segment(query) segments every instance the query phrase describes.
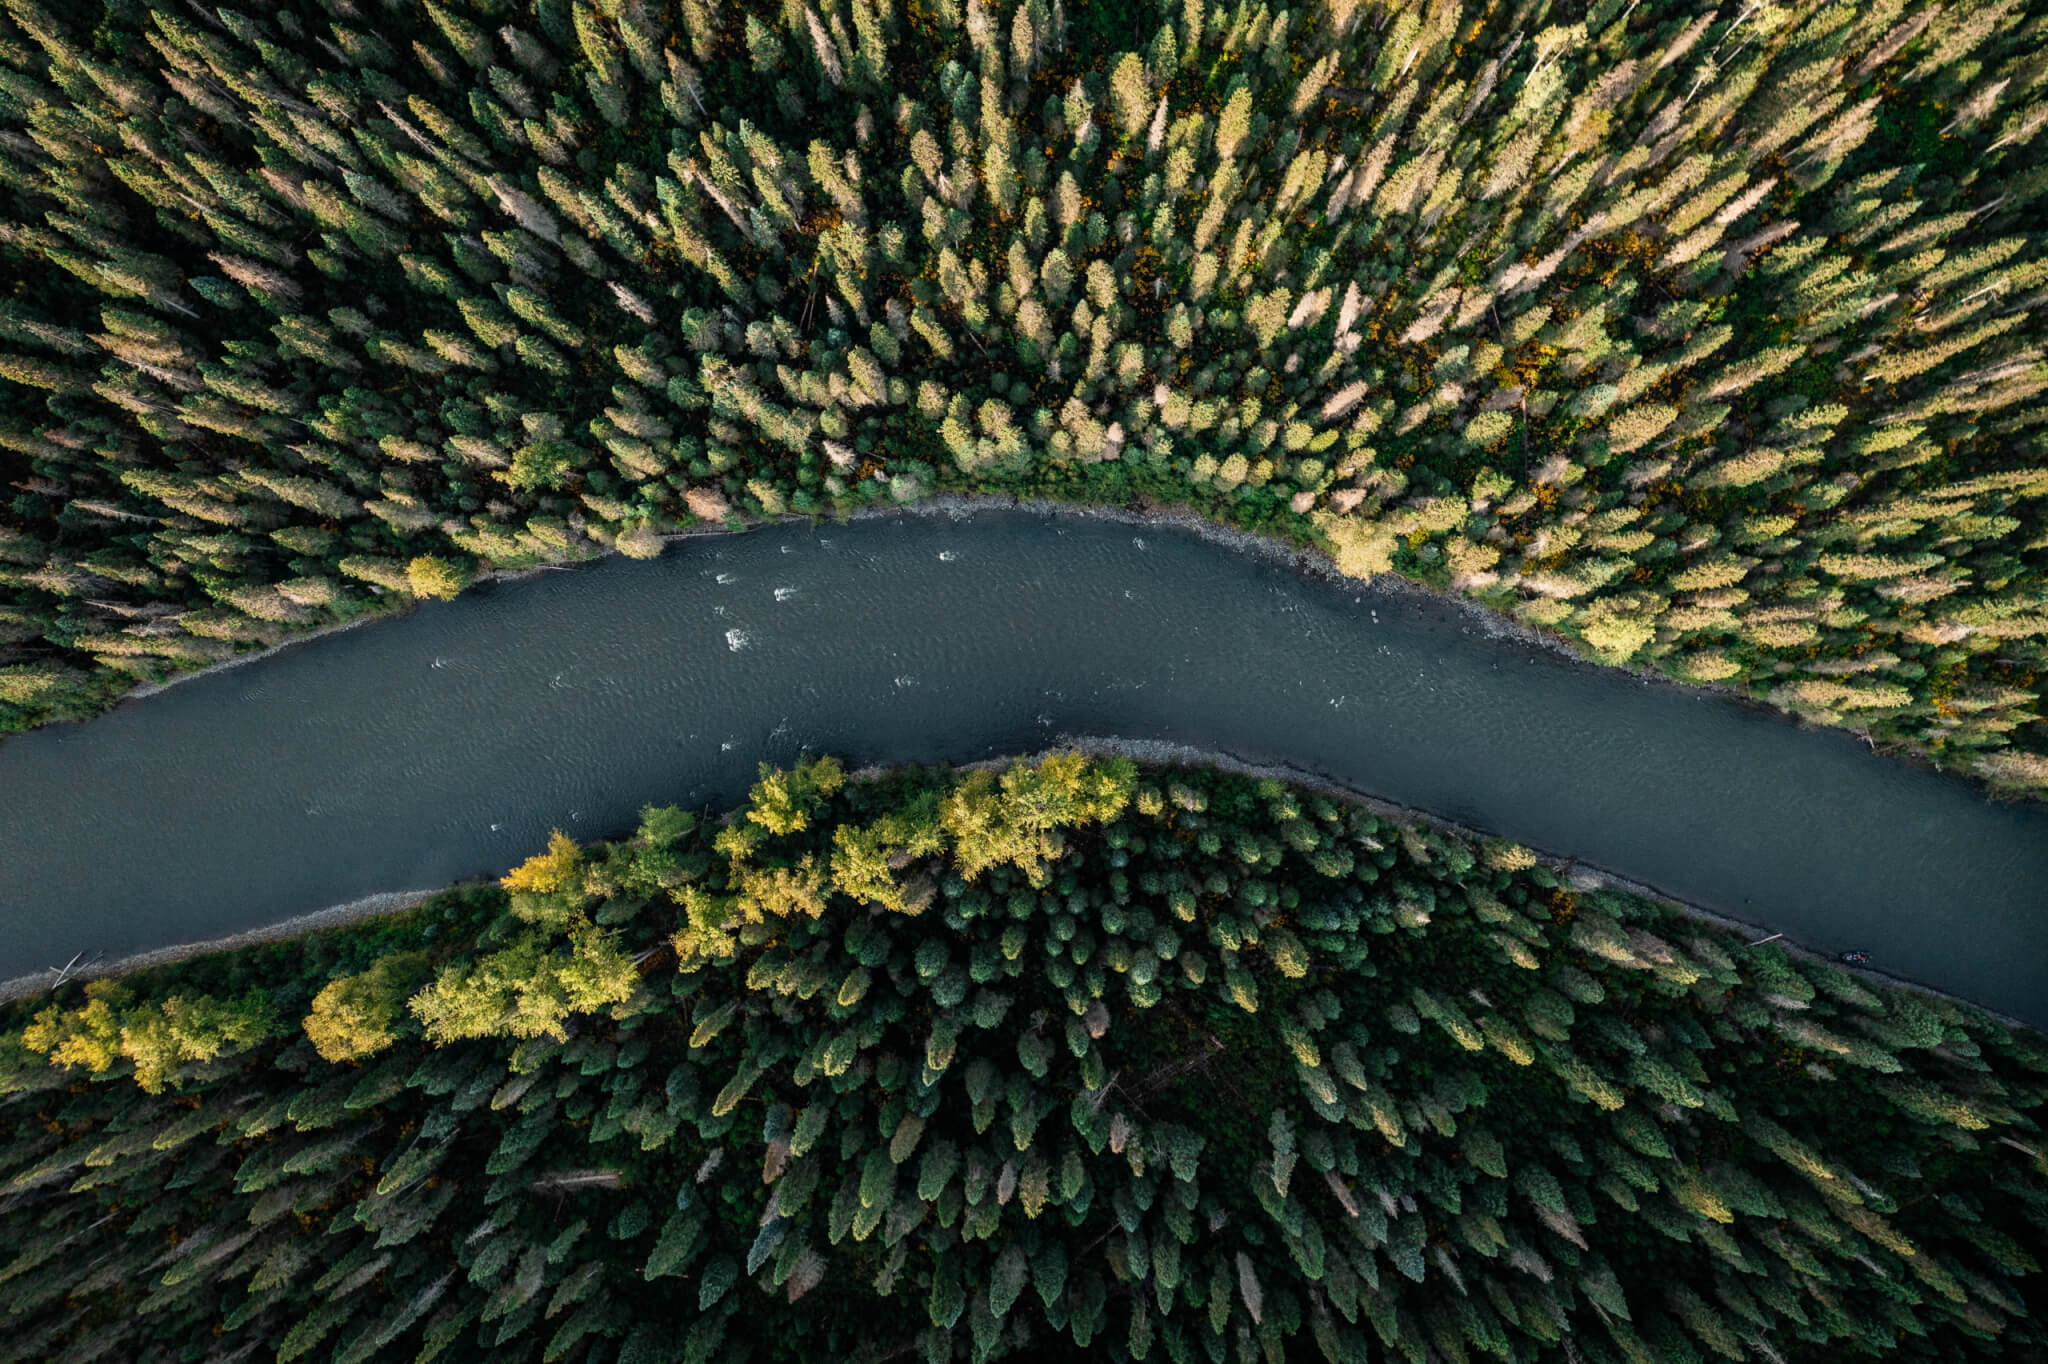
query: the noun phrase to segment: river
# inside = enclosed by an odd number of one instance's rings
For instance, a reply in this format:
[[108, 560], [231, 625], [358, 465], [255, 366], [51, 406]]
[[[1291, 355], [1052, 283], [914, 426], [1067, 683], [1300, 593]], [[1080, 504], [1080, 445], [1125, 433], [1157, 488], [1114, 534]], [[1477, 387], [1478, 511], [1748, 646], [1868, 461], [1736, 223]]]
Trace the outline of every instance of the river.
[[0, 980], [61, 965], [79, 951], [108, 959], [223, 936], [357, 898], [501, 871], [539, 848], [553, 826], [587, 839], [627, 828], [645, 803], [726, 804], [742, 797], [759, 764], [822, 750], [861, 764], [953, 760], [1040, 749], [1067, 734], [1168, 741], [1286, 766], [1601, 868], [1823, 951], [1864, 948], [1877, 966], [2038, 1024], [2048, 1021], [2048, 811], [1993, 803], [1958, 779], [1873, 755], [1853, 735], [1806, 728], [1750, 705], [1574, 661], [1488, 631], [1477, 614], [1397, 586], [1332, 583], [1274, 556], [1230, 550], [1183, 529], [1024, 511], [982, 511], [969, 516], [905, 515], [681, 541], [652, 563], [617, 559], [496, 585], [175, 686], [84, 724], [51, 727], [0, 743]]

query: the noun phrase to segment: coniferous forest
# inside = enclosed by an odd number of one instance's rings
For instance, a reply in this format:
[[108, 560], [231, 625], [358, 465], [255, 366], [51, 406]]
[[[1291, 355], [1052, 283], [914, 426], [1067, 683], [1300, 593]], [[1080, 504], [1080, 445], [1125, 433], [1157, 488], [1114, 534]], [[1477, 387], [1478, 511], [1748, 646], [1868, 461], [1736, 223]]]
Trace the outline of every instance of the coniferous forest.
[[850, 781], [830, 758], [769, 772], [726, 820], [651, 807], [631, 837], [582, 847], [562, 836], [495, 886], [461, 887], [404, 916], [91, 984], [10, 1009], [0, 1041], [0, 1357], [25, 1360], [675, 1360], [1091, 1358], [1186, 1361], [1772, 1361], [2041, 1359], [2048, 1188], [2040, 1128], [2048, 1045], [1967, 1005], [1884, 986], [1738, 937], [1651, 901], [1561, 878], [1522, 847], [1428, 832], [1283, 783], [1060, 755], [995, 771], [896, 770]]
[[2048, 13], [2017, 0], [1773, 4], [1174, 0], [294, 0], [261, 6], [0, 0], [0, 728], [90, 712], [128, 685], [525, 565], [658, 550], [676, 528], [785, 514], [830, 516], [955, 488], [1111, 502], [1163, 501], [1327, 548], [1346, 572], [1397, 571], [1557, 630], [1593, 657], [1728, 686], [2014, 788], [2048, 785], [2048, 735], [2037, 718], [2048, 616], [2043, 327]]

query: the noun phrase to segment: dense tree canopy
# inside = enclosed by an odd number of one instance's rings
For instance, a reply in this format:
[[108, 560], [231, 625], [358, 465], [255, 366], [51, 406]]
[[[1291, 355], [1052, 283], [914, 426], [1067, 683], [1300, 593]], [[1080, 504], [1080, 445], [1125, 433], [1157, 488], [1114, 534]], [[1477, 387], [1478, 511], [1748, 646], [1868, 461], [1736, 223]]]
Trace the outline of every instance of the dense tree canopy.
[[1221, 517], [1320, 540], [1351, 572], [1402, 571], [1562, 631], [1595, 657], [1721, 682], [2021, 786], [2048, 784], [2048, 741], [2037, 718], [2048, 626], [2041, 325], [2048, 16], [2018, 0], [1847, 4], [1270, 2], [1029, 0], [302, 0], [263, 6], [0, 2], [0, 551], [0, 725], [80, 712], [125, 684], [393, 602], [455, 593], [479, 571], [660, 549], [662, 532], [739, 515], [826, 514], [951, 487], [1190, 501]]
[[[996, 773], [908, 771], [852, 782], [828, 759], [764, 775], [749, 805], [721, 823], [652, 808], [631, 838], [580, 847], [562, 836], [503, 882], [380, 924], [186, 964], [16, 1007], [0, 1046], [0, 1358], [639, 1361], [850, 1358], [1513, 1361], [2037, 1359], [2048, 1345], [2038, 1248], [2048, 1234], [2048, 1169], [2037, 1119], [2048, 1084], [2048, 1046], [1973, 1009], [1758, 946], [1640, 898], [1565, 882], [1525, 849], [1426, 832], [1281, 783], [1058, 756]], [[162, 1027], [181, 1037], [175, 1051], [131, 1044]]]

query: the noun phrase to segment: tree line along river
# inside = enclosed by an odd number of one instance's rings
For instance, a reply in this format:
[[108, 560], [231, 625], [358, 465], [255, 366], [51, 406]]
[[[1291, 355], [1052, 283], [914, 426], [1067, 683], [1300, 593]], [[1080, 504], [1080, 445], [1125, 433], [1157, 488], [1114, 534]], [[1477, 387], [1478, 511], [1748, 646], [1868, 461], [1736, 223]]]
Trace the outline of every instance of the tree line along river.
[[37, 972], [84, 952], [108, 958], [219, 937], [381, 892], [425, 888], [510, 867], [559, 827], [585, 838], [622, 830], [644, 803], [724, 804], [742, 797], [759, 764], [827, 750], [854, 764], [954, 760], [1041, 749], [1070, 734], [1166, 741], [1292, 768], [1604, 869], [1823, 951], [1866, 949], [1877, 966], [2038, 1024], [2048, 1020], [2048, 812], [1992, 802], [1961, 780], [1871, 754], [1853, 735], [1805, 728], [1749, 705], [1580, 663], [1488, 631], [1480, 614], [1397, 587], [1326, 581], [1274, 556], [1237, 552], [1175, 527], [1017, 510], [905, 516], [686, 540], [652, 563], [618, 559], [498, 585], [179, 685], [84, 724], [53, 727], [0, 742], [0, 980]]

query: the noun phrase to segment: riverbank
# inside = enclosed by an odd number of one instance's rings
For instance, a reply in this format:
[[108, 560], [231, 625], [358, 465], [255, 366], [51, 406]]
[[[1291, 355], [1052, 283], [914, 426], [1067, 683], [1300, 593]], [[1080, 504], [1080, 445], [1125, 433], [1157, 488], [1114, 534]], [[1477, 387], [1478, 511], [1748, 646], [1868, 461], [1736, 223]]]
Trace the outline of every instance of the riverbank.
[[[1161, 741], [1125, 739], [1113, 736], [1061, 735], [1058, 743], [1044, 750], [964, 765], [999, 770], [1019, 761], [1036, 761], [1054, 752], [1077, 750], [1094, 757], [1126, 757], [1151, 770], [1170, 766], [1205, 767], [1255, 779], [1273, 779], [1366, 809], [1392, 822], [1420, 826], [1476, 845], [1511, 841], [1417, 808], [1394, 803], [1308, 770], [1282, 764], [1257, 764], [1222, 750]], [[1749, 942], [1768, 936], [1791, 955], [1806, 961], [1839, 964], [1835, 954], [1810, 948], [1770, 926], [1734, 918], [1685, 901], [1658, 888], [1576, 859], [1533, 847], [1526, 850], [1562, 880], [1579, 890], [1611, 889], [1648, 899], [1688, 917], [1746, 937]], [[1865, 966], [1856, 973], [1890, 987], [1911, 990], [1982, 1011], [2010, 1028], [2028, 1029], [2032, 1024], [1916, 979]], [[887, 769], [868, 769], [854, 777]]]
[[1644, 682], [1696, 696], [1730, 701], [1814, 731], [1848, 733], [1881, 757], [1970, 784], [1994, 800], [2030, 805], [2048, 804], [2048, 791], [1999, 785], [1976, 771], [1945, 768], [1924, 751], [1880, 743], [1865, 727], [1822, 722], [1727, 683], [1691, 681], [1645, 665], [1608, 663], [1592, 657], [1561, 632], [1519, 619], [1484, 602], [1389, 571], [1362, 579], [1343, 574], [1329, 554], [1317, 546], [1300, 546], [1212, 519], [1185, 505], [1145, 503], [1132, 507], [975, 493], [943, 493], [908, 505], [860, 508], [851, 519], [868, 519], [904, 514], [961, 518], [979, 511], [1002, 510], [1103, 521], [1140, 528], [1177, 529], [1236, 553], [1284, 566], [1331, 583], [1372, 588], [1390, 595], [1425, 601], [1456, 610], [1486, 638], [1538, 648], [1569, 662], [1624, 674]]
[[[954, 765], [957, 770], [999, 772], [1019, 762], [1035, 762], [1058, 752], [1078, 751], [1096, 758], [1124, 757], [1153, 772], [1168, 767], [1209, 768], [1253, 779], [1271, 779], [1361, 808], [1395, 824], [1424, 828], [1477, 846], [1509, 840], [1421, 809], [1392, 802], [1313, 771], [1286, 764], [1252, 762], [1226, 750], [1115, 736], [1062, 734], [1056, 743], [1035, 751], [1002, 755]], [[412, 910], [453, 886], [372, 895], [224, 937], [161, 948], [114, 961], [85, 963], [70, 970], [64, 979], [78, 981], [124, 975], [173, 963], [358, 924], [371, 919]], [[1792, 956], [1812, 962], [1835, 963], [1834, 954], [1809, 948], [1770, 925], [1741, 920], [1689, 903], [1654, 886], [1538, 847], [1526, 849], [1538, 862], [1576, 890], [1610, 889], [1651, 900], [1684, 916], [1754, 940], [1769, 936]], [[2009, 1028], [2027, 1029], [2024, 1021], [1923, 982], [1882, 969], [1862, 968], [1857, 974], [1889, 987], [1911, 990], [1985, 1012]], [[0, 981], [0, 1006], [45, 992], [57, 983], [56, 969]], [[873, 764], [848, 773], [849, 781], [874, 781], [897, 769], [894, 765]], [[598, 837], [619, 837], [630, 831], [618, 830]]]
[[[370, 919], [412, 910], [449, 888], [381, 893], [218, 938], [160, 948], [108, 962], [80, 963], [63, 976], [64, 981], [82, 981], [128, 974], [183, 961], [343, 927]], [[63, 968], [54, 966], [42, 973], [17, 976], [0, 982], [0, 1006], [53, 989]]]
[[[834, 519], [838, 524], [911, 516], [959, 520], [984, 511], [1005, 511], [1106, 522], [1141, 529], [1171, 528], [1235, 553], [1286, 567], [1329, 582], [1368, 586], [1394, 594], [1406, 594], [1456, 608], [1491, 638], [1527, 644], [1568, 659], [1701, 694], [1736, 700], [1807, 723], [1804, 718], [1723, 684], [1689, 682], [1642, 666], [1606, 664], [1587, 656], [1562, 634], [1518, 619], [1458, 593], [1420, 583], [1392, 571], [1364, 579], [1346, 577], [1329, 554], [1313, 546], [1299, 546], [1213, 519], [1183, 504], [1146, 503], [1124, 506], [990, 493], [943, 492], [909, 503], [869, 504]], [[184, 683], [267, 659], [287, 650], [367, 624], [401, 617], [417, 607], [417, 600], [386, 595], [386, 607], [153, 683], [142, 683], [115, 698], [115, 705], [156, 695]], [[738, 536], [776, 525], [822, 524], [825, 519], [792, 514], [746, 521], [740, 526], [704, 523], [661, 534], [663, 546], [702, 539]], [[583, 558], [510, 570], [487, 570], [466, 591], [489, 584], [517, 584], [550, 572], [566, 572], [624, 554], [609, 546]], [[1870, 741], [1868, 733], [1842, 726], [1814, 726], [1843, 729]]]
[[[961, 519], [986, 511], [1014, 512], [1185, 532], [1225, 550], [1323, 580], [1431, 602], [1455, 610], [1485, 637], [1541, 649], [1567, 661], [1612, 671], [1689, 694], [1733, 701], [1763, 713], [1788, 718], [1803, 728], [1849, 733], [1886, 758], [1967, 782], [1993, 799], [2028, 804], [2048, 803], [2048, 792], [2000, 785], [1978, 772], [1945, 768], [1922, 750], [1880, 744], [1865, 727], [1821, 722], [1735, 686], [1687, 680], [1645, 665], [1607, 663], [1592, 657], [1561, 632], [1527, 622], [1464, 594], [1423, 583], [1391, 571], [1363, 579], [1343, 575], [1330, 555], [1315, 545], [1299, 545], [1220, 521], [1185, 505], [1143, 501], [1127, 506], [1004, 494], [948, 491], [907, 503], [870, 503], [833, 519], [839, 524], [904, 516]], [[141, 684], [111, 699], [109, 708], [154, 696], [186, 682], [234, 669], [359, 626], [410, 614], [418, 601], [386, 594], [383, 608], [154, 683]], [[794, 514], [743, 521], [742, 525], [704, 522], [660, 535], [663, 546], [701, 539], [739, 536], [777, 525], [820, 525], [827, 519]], [[472, 585], [520, 583], [550, 572], [567, 572], [623, 554], [608, 546], [580, 559], [503, 571], [485, 570]]]
[[314, 629], [258, 650], [254, 650], [152, 683], [142, 683], [114, 698], [111, 704], [116, 706], [158, 695], [180, 685], [268, 659], [293, 649], [376, 622], [402, 616], [415, 608], [416, 602], [399, 598], [389, 609], [368, 610], [347, 620]]
[[905, 514], [960, 519], [981, 511], [1008, 511], [1109, 522], [1139, 529], [1172, 528], [1229, 551], [1282, 566], [1331, 583], [1361, 587], [1449, 607], [1471, 622], [1484, 637], [1538, 648], [1570, 662], [1621, 673], [1648, 684], [1669, 687], [1688, 694], [1733, 701], [1762, 713], [1789, 719], [1803, 728], [1851, 734], [1881, 756], [1969, 782], [1996, 799], [2033, 803], [2048, 799], [2048, 795], [1994, 785], [1977, 773], [1947, 770], [1922, 751], [1879, 745], [1873, 735], [1861, 727], [1822, 723], [1729, 684], [1691, 681], [1644, 665], [1607, 663], [1590, 656], [1563, 633], [1528, 622], [1460, 593], [1420, 582], [1391, 571], [1360, 579], [1343, 574], [1332, 556], [1317, 546], [1300, 546], [1216, 520], [1179, 503], [1121, 506], [991, 494], [948, 492], [905, 505], [863, 507], [849, 519], [873, 519]]

